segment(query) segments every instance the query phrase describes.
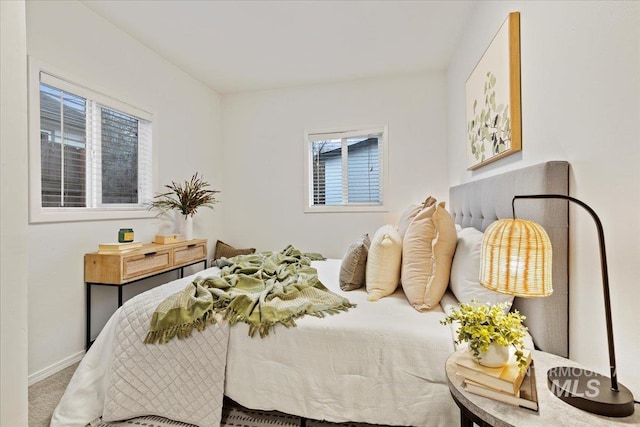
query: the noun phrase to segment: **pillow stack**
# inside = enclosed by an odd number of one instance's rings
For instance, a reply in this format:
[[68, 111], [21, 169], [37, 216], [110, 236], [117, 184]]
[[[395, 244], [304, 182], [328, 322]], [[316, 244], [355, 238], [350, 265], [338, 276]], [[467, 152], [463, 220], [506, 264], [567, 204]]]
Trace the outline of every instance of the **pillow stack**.
[[342, 261], [340, 273], [340, 288], [345, 291], [358, 289], [365, 283], [369, 301], [376, 301], [393, 293], [401, 282], [408, 301], [417, 311], [426, 311], [437, 307], [448, 286], [451, 266], [456, 248], [457, 231], [452, 218], [445, 208], [445, 202], [438, 203], [434, 197], [428, 197], [423, 204], [409, 206], [402, 214], [397, 229], [391, 225], [385, 225], [379, 228], [370, 242], [367, 234], [362, 236], [347, 249]]
[[445, 209], [445, 202], [437, 203], [428, 199], [431, 203], [427, 203], [415, 216], [411, 221], [403, 238], [401, 275], [404, 292], [411, 305], [418, 311], [425, 311], [435, 308], [439, 303], [448, 285], [451, 266], [456, 246], [456, 232], [454, 222], [451, 216]]

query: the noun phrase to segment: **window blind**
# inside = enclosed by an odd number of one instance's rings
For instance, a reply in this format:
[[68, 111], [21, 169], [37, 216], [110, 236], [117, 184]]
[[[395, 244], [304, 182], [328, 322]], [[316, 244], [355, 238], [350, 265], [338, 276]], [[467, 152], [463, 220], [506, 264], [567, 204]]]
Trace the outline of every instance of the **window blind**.
[[142, 207], [152, 198], [151, 120], [148, 113], [83, 87], [41, 72], [40, 93], [40, 161], [42, 207], [66, 208], [71, 207], [101, 208], [118, 207]]
[[382, 205], [382, 189], [381, 168], [382, 152], [381, 131], [369, 130], [352, 131], [310, 134], [308, 143], [311, 144], [312, 180], [312, 202], [314, 206], [324, 205], [337, 206], [343, 206], [363, 204], [368, 205]]

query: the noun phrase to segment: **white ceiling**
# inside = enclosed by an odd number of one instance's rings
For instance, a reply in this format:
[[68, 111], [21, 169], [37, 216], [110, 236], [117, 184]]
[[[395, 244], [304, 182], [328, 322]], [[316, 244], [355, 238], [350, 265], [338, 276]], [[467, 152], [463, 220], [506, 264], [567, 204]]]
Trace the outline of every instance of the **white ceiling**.
[[138, 1], [82, 0], [83, 4], [217, 92], [227, 93], [338, 81], [358, 78], [442, 70], [447, 66], [460, 34], [472, 11], [474, 1], [206, 1], [154, 0]]

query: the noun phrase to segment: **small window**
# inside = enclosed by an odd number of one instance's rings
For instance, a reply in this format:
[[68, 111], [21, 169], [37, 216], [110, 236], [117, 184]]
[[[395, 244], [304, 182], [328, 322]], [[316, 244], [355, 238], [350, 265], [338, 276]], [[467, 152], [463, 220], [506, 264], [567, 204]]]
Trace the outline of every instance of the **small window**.
[[306, 132], [306, 144], [305, 185], [305, 212], [316, 212], [384, 211], [384, 165], [386, 149], [386, 126], [380, 128], [317, 132]]
[[152, 199], [152, 129], [151, 114], [130, 105], [44, 70], [31, 59], [30, 64], [30, 118], [30, 216], [31, 222], [65, 221], [146, 217], [152, 216], [147, 209], [147, 203]]

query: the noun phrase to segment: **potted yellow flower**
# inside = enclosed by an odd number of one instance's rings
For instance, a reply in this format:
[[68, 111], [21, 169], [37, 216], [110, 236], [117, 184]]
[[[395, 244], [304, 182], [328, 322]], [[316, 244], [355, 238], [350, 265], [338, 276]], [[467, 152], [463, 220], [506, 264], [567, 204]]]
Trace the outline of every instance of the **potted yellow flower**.
[[509, 346], [515, 347], [515, 355], [519, 366], [522, 370], [526, 365], [526, 359], [523, 352], [524, 348], [524, 339], [527, 329], [521, 322], [526, 318], [516, 310], [508, 313], [511, 303], [479, 304], [476, 300], [472, 300], [470, 304], [461, 303], [440, 323], [444, 325], [459, 322], [456, 344], [468, 341], [469, 349], [476, 361], [485, 366], [496, 367], [505, 365], [509, 358]]

